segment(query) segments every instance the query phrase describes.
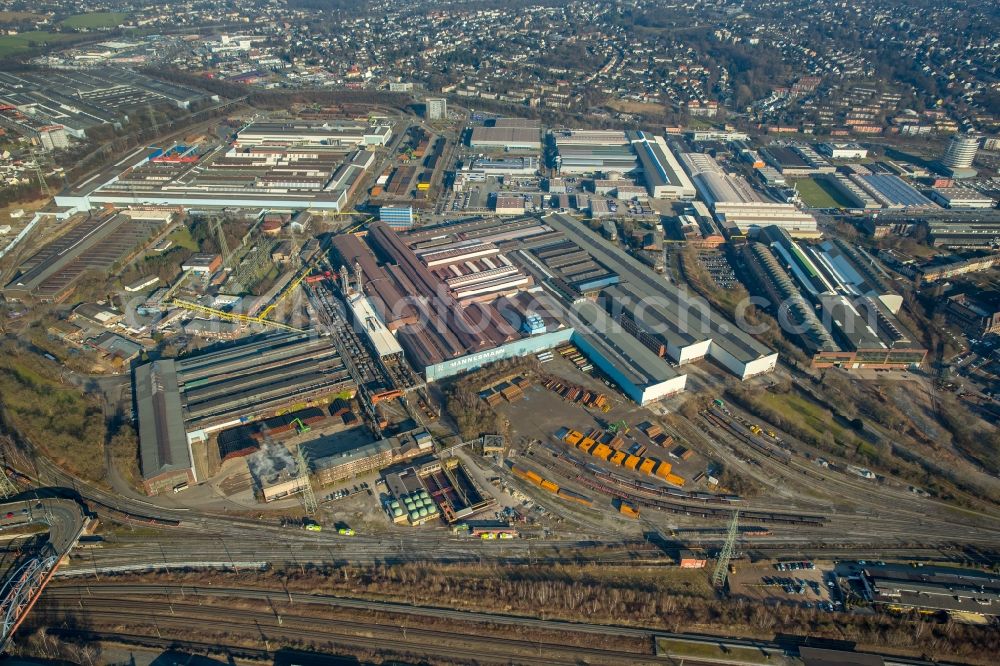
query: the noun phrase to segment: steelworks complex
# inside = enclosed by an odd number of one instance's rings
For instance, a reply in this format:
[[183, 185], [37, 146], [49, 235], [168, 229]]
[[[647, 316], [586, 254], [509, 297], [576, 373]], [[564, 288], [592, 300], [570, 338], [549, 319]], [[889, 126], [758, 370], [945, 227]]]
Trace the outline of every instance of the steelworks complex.
[[284, 333], [247, 339], [221, 350], [179, 359], [164, 359], [138, 366], [134, 372], [134, 398], [139, 428], [141, 472], [147, 493], [158, 493], [180, 484], [197, 482], [191, 447], [193, 442], [206, 440], [211, 433], [273, 414], [292, 403], [321, 404], [339, 395], [353, 395], [356, 388], [344, 363], [330, 339], [302, 333]]
[[744, 257], [758, 287], [779, 310], [778, 317], [784, 328], [811, 355], [814, 367], [900, 369], [922, 364], [927, 352], [896, 318], [903, 302], [902, 297], [888, 286], [889, 278], [864, 249], [854, 247], [838, 239], [815, 245], [794, 241], [786, 230], [773, 226], [763, 228], [756, 241], [743, 247]]
[[81, 212], [103, 205], [166, 205], [199, 208], [245, 207], [296, 210], [308, 209], [343, 211], [375, 161], [374, 147], [385, 145], [392, 137], [390, 125], [347, 122], [330, 123], [290, 121], [252, 123], [238, 132], [236, 141], [230, 145], [185, 146], [175, 145], [165, 148], [142, 148], [74, 188], [55, 196], [56, 204]]
[[649, 135], [640, 131], [584, 130], [568, 130], [551, 133], [551, 140], [557, 152], [556, 163], [559, 173], [567, 174], [641, 174], [650, 197], [690, 200], [696, 196], [695, 187], [662, 137]]
[[1, 290], [5, 298], [20, 301], [35, 300], [49, 302], [60, 302], [72, 293], [77, 283], [90, 271], [106, 274], [133, 256], [159, 231], [163, 229], [172, 216], [169, 211], [130, 211], [123, 213], [105, 212], [79, 215], [77, 219], [66, 223], [72, 225], [69, 231], [44, 247], [19, 265], [15, 277]]
[[137, 72], [117, 67], [95, 67], [84, 69], [49, 69], [42, 71], [0, 72], [0, 106], [12, 107], [36, 124], [61, 127], [66, 134], [78, 139], [87, 138], [89, 130], [109, 124], [120, 130], [131, 114], [140, 117], [161, 106], [188, 109], [194, 105], [218, 101], [218, 96], [158, 80]]
[[[705, 301], [677, 289], [624, 251], [610, 245], [570, 216], [555, 214], [542, 218], [527, 217], [511, 221], [480, 219], [398, 233], [382, 222], [373, 223], [365, 235], [344, 235], [333, 239], [333, 263], [363, 274], [363, 288], [378, 319], [395, 336], [408, 358], [431, 382], [500, 360], [534, 354], [572, 341], [635, 402], [645, 404], [683, 390], [687, 378], [666, 360], [679, 364], [708, 357], [742, 379], [774, 370], [778, 355], [711, 310]], [[382, 331], [372, 336], [373, 345], [390, 348]], [[643, 303], [644, 316], [632, 317], [637, 300]]]
[[818, 235], [817, 222], [813, 216], [798, 209], [792, 204], [768, 200], [761, 194], [742, 176], [727, 173], [714, 157], [708, 154], [688, 152], [680, 155], [680, 161], [691, 178], [698, 193], [708, 206], [717, 221], [729, 236], [747, 234], [750, 230], [771, 225], [777, 225], [796, 235]]
[[487, 150], [522, 151], [532, 151], [537, 152], [541, 150], [541, 131], [539, 121], [535, 120], [516, 118], [499, 118], [491, 121], [491, 125], [473, 128], [469, 136], [469, 147]]

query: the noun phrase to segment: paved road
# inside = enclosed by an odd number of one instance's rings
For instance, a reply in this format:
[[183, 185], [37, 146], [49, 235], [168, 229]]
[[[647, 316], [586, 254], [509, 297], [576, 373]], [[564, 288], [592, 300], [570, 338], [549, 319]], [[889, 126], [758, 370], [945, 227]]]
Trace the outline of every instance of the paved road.
[[0, 504], [0, 533], [12, 527], [35, 524], [46, 524], [49, 529], [49, 543], [58, 555], [63, 555], [69, 551], [81, 534], [87, 519], [80, 504], [72, 500], [33, 496]]

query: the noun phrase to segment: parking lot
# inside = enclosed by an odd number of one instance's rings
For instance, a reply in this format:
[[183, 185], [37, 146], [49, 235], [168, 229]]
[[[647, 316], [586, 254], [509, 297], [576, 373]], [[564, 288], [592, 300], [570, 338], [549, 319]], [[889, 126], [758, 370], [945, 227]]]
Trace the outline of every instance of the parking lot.
[[713, 279], [713, 281], [721, 287], [727, 289], [733, 288], [739, 284], [732, 268], [724, 253], [720, 251], [701, 251], [698, 256], [699, 261]]
[[767, 603], [786, 603], [800, 605], [804, 607], [832, 611], [837, 610], [841, 602], [837, 597], [832, 565], [810, 562], [762, 562], [754, 564], [736, 563], [736, 573], [729, 575], [729, 583], [732, 594]]

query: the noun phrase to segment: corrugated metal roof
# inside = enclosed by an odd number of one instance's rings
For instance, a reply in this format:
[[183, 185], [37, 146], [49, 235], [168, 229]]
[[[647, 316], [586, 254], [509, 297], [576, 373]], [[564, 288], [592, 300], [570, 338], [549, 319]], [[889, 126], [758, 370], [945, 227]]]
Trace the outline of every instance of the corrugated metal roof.
[[148, 479], [166, 472], [191, 469], [192, 465], [182, 415], [175, 363], [171, 360], [160, 360], [140, 366], [135, 371], [136, 402], [138, 409], [141, 471], [144, 478]]

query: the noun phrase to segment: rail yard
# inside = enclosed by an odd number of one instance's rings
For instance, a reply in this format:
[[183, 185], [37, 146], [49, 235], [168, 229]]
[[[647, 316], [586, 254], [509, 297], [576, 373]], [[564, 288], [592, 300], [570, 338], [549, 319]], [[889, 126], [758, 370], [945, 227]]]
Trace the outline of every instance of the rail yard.
[[[1, 556], [6, 577], [4, 644], [27, 654], [44, 642], [223, 654], [240, 665], [323, 654], [453, 663], [618, 664], [672, 663], [805, 665], [809, 630], [843, 650], [885, 663], [926, 664], [934, 640], [983, 645], [1000, 612], [1000, 515], [983, 478], [936, 475], [935, 458], [908, 452], [889, 425], [835, 401], [825, 385], [848, 371], [803, 361], [776, 338], [747, 332], [740, 315], [701, 281], [736, 282], [741, 269], [719, 255], [679, 259], [663, 236], [675, 192], [687, 217], [713, 213], [686, 200], [698, 194], [684, 170], [709, 160], [688, 142], [635, 131], [547, 130], [527, 118], [417, 117], [410, 107], [326, 107], [293, 103], [289, 109], [241, 113], [188, 136], [134, 150], [56, 196], [62, 227], [12, 261], [2, 296], [16, 312], [0, 379], [45, 407], [4, 403]], [[872, 290], [871, 311], [898, 310], [901, 300], [872, 269], [843, 268], [868, 256], [843, 241], [820, 250], [790, 239], [773, 248], [811, 256], [809, 285]], [[922, 382], [924, 357], [893, 317], [883, 317], [863, 341], [896, 340], [892, 382]], [[79, 450], [53, 448], [51, 398], [81, 418]], [[882, 645], [882, 636], [913, 631], [922, 622], [934, 638]], [[746, 235], [721, 221], [718, 241], [745, 249]], [[590, 160], [633, 169], [627, 173], [578, 172]], [[715, 172], [694, 179], [718, 187], [738, 177]], [[79, 511], [85, 526], [66, 536], [67, 515]], [[99, 460], [100, 475], [74, 464], [85, 455]], [[29, 324], [32, 308], [52, 316]], [[80, 389], [79, 405], [59, 392]], [[791, 203], [781, 213], [806, 221]], [[100, 447], [88, 441], [102, 421]], [[891, 392], [875, 379], [879, 399]]]

